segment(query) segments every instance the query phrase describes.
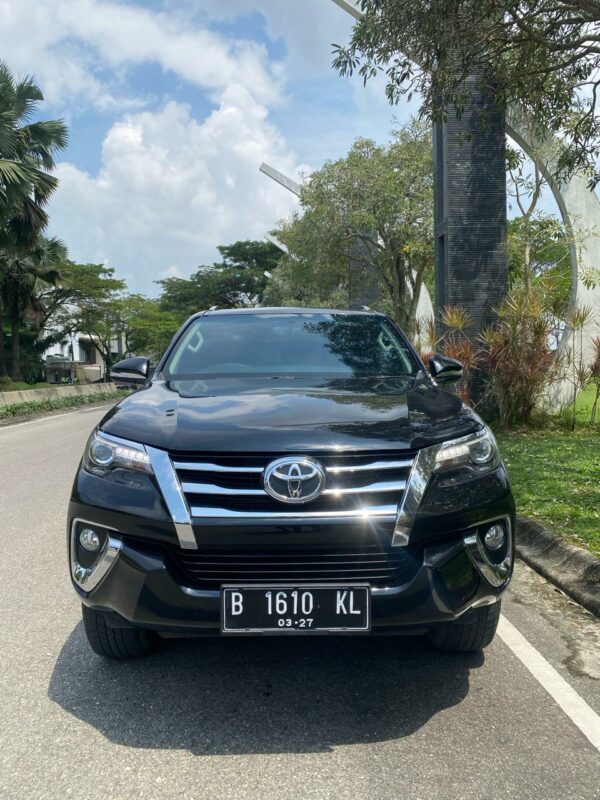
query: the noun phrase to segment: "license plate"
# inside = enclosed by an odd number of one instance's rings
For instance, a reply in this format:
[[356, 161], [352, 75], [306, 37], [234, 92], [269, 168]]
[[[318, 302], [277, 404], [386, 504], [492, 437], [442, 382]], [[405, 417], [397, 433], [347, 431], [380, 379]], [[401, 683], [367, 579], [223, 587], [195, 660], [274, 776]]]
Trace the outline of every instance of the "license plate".
[[368, 585], [309, 585], [293, 587], [268, 585], [270, 586], [228, 586], [222, 588], [222, 633], [265, 633], [274, 634], [285, 633], [368, 632], [370, 628], [370, 590]]

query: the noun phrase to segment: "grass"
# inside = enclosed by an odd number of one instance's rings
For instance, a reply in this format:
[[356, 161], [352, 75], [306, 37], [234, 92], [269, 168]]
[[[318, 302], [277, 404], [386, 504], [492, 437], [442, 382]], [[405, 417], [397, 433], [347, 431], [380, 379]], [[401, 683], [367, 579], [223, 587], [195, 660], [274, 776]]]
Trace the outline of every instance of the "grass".
[[106, 393], [98, 393], [46, 399], [38, 401], [30, 401], [0, 406], [0, 420], [32, 416], [42, 413], [97, 403], [115, 402], [131, 392], [125, 391]]
[[498, 443], [511, 478], [518, 512], [548, 526], [568, 541], [584, 547], [600, 557], [600, 428], [588, 428], [574, 431], [552, 430], [526, 430], [497, 434]]
[[21, 381], [14, 381], [7, 377], [0, 377], [0, 392], [19, 391], [24, 391], [36, 389], [50, 388], [57, 384], [49, 384], [45, 382], [34, 383], [32, 384]]
[[[596, 389], [595, 385], [591, 385], [578, 395], [576, 402], [576, 415], [578, 423], [590, 424], [592, 408], [596, 394]], [[600, 424], [600, 401], [596, 412], [596, 424]]]

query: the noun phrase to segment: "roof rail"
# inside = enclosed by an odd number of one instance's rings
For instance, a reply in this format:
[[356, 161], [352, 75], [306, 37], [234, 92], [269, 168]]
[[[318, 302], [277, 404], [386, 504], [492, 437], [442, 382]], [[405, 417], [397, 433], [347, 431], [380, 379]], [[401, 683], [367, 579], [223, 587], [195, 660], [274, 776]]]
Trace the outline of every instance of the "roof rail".
[[216, 305], [215, 305], [213, 306], [212, 306], [208, 309], [210, 312], [218, 310], [220, 308]]

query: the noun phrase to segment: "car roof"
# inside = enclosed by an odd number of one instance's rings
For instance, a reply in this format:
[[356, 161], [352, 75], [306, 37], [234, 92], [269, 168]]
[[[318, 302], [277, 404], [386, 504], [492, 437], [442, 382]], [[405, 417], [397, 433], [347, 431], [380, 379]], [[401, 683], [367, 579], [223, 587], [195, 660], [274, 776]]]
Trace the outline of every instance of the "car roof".
[[379, 312], [364, 307], [360, 309], [337, 309], [314, 307], [255, 307], [233, 308], [213, 308], [208, 310], [199, 312], [191, 317], [191, 319], [202, 316], [211, 315], [230, 315], [283, 314], [318, 314], [355, 315], [380, 315]]

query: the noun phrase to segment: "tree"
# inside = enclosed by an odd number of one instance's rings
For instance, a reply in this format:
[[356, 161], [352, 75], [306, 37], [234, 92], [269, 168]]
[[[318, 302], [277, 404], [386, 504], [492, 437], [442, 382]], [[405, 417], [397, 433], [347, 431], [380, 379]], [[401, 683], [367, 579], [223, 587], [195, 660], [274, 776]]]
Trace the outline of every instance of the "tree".
[[16, 82], [5, 63], [0, 62], [0, 226], [4, 227], [9, 218], [24, 223], [29, 231], [39, 231], [46, 226], [48, 219], [44, 207], [57, 185], [57, 179], [48, 173], [54, 168], [54, 153], [66, 146], [68, 138], [67, 128], [62, 120], [28, 122], [44, 97], [39, 87], [28, 76]]
[[572, 278], [569, 245], [569, 237], [561, 221], [552, 215], [542, 212], [537, 212], [529, 217], [519, 216], [508, 221], [508, 250], [510, 283], [511, 287], [521, 284], [525, 286], [544, 282], [553, 298], [552, 305], [557, 316], [566, 313], [570, 300]]
[[303, 185], [301, 196], [302, 211], [292, 216], [276, 234], [289, 247], [289, 253], [266, 296], [284, 302], [312, 302], [318, 305], [343, 302], [348, 298], [349, 256], [353, 259], [359, 280], [367, 282], [373, 273], [377, 276], [381, 289], [381, 307], [393, 316], [411, 337], [416, 332], [416, 312], [423, 284], [433, 277], [433, 187], [431, 144], [429, 129], [423, 124], [414, 121], [396, 132], [388, 145], [377, 145], [373, 140], [357, 139], [347, 157], [334, 162], [328, 162]]
[[276, 268], [281, 257], [281, 251], [271, 243], [253, 240], [236, 241], [230, 245], [223, 245], [216, 247], [222, 257], [223, 266], [239, 269], [252, 269], [262, 272], [266, 271], [273, 272]]
[[579, 247], [572, 232], [569, 234], [560, 220], [554, 216], [538, 209], [545, 183], [536, 158], [530, 166], [522, 151], [507, 147], [508, 194], [509, 208], [518, 210], [520, 215], [508, 221], [508, 247], [510, 288], [521, 285], [526, 293], [530, 292], [533, 284], [542, 284], [550, 308], [556, 317], [562, 317], [567, 311], [570, 300], [572, 279], [570, 245], [577, 251]]
[[121, 318], [122, 329], [127, 351], [140, 355], [145, 354], [154, 361], [158, 361], [167, 347], [180, 326], [179, 317], [175, 313], [161, 309], [159, 300], [151, 299], [139, 294], [130, 294], [114, 302]]
[[90, 264], [74, 264], [70, 262], [65, 271], [64, 284], [55, 303], [55, 310], [52, 320], [52, 324], [63, 338], [73, 332], [83, 332], [89, 336], [102, 357], [109, 374], [113, 361], [112, 353], [113, 343], [123, 332], [122, 311], [119, 303], [126, 289], [125, 281], [115, 278], [115, 269], [104, 265]]
[[5, 298], [10, 309], [12, 362], [11, 367], [11, 378], [17, 382], [23, 379], [21, 366], [20, 347], [20, 328], [26, 316], [31, 324], [39, 328], [40, 317], [45, 312], [38, 296], [44, 287], [57, 285], [61, 277], [60, 266], [66, 257], [66, 249], [60, 240], [40, 237], [35, 246], [24, 249], [17, 248], [12, 253], [4, 252], [5, 276]]
[[113, 365], [115, 348], [122, 344], [123, 353], [145, 354], [157, 360], [169, 343], [180, 324], [179, 315], [162, 309], [159, 300], [151, 299], [139, 294], [126, 293], [126, 282], [115, 277], [115, 269], [103, 265], [66, 262], [60, 286], [43, 292], [44, 325], [53, 331], [52, 340], [63, 341], [73, 332], [83, 332], [89, 336], [105, 362], [108, 375]]
[[172, 312], [181, 321], [197, 311], [215, 306], [223, 308], [260, 305], [268, 279], [276, 268], [281, 257], [281, 253], [273, 244], [249, 240], [221, 246], [217, 248], [223, 257], [222, 263], [199, 267], [189, 279], [171, 278], [158, 281], [162, 289], [160, 305], [163, 310]]
[[54, 154], [66, 146], [68, 137], [66, 126], [62, 120], [28, 122], [43, 98], [42, 90], [28, 77], [16, 83], [7, 66], [0, 62], [0, 376], [7, 374], [4, 339], [4, 310], [8, 295], [12, 298], [13, 307], [11, 311], [12, 326], [13, 374], [20, 374], [19, 353], [19, 325], [15, 326], [15, 298], [19, 297], [19, 271], [14, 265], [37, 259], [38, 238], [48, 222], [45, 206], [59, 183], [50, 173], [54, 166]]
[[357, 70], [365, 81], [384, 71], [387, 79], [386, 95], [393, 104], [403, 95], [421, 94], [421, 114], [439, 121], [451, 107], [460, 113], [466, 103], [465, 78], [474, 75], [479, 77], [483, 90], [493, 95], [502, 107], [514, 102], [520, 104], [535, 122], [539, 136], [549, 132], [560, 135], [566, 146], [558, 162], [558, 173], [589, 169], [591, 183], [596, 184], [600, 178], [597, 159], [600, 154], [600, 118], [597, 114], [597, 96], [600, 80], [600, 3], [590, 0], [359, 0], [363, 16], [355, 25], [348, 46], [336, 45], [334, 65], [343, 74], [351, 74]]
[[53, 315], [46, 320], [46, 324], [55, 328], [57, 338], [64, 339], [76, 332], [83, 332], [89, 336], [105, 361], [108, 371], [112, 363], [112, 343], [117, 333], [117, 317], [111, 306], [127, 288], [125, 282], [114, 277], [115, 269], [104, 265], [92, 264], [76, 264], [71, 262], [66, 266], [63, 284], [49, 300], [53, 307]]

